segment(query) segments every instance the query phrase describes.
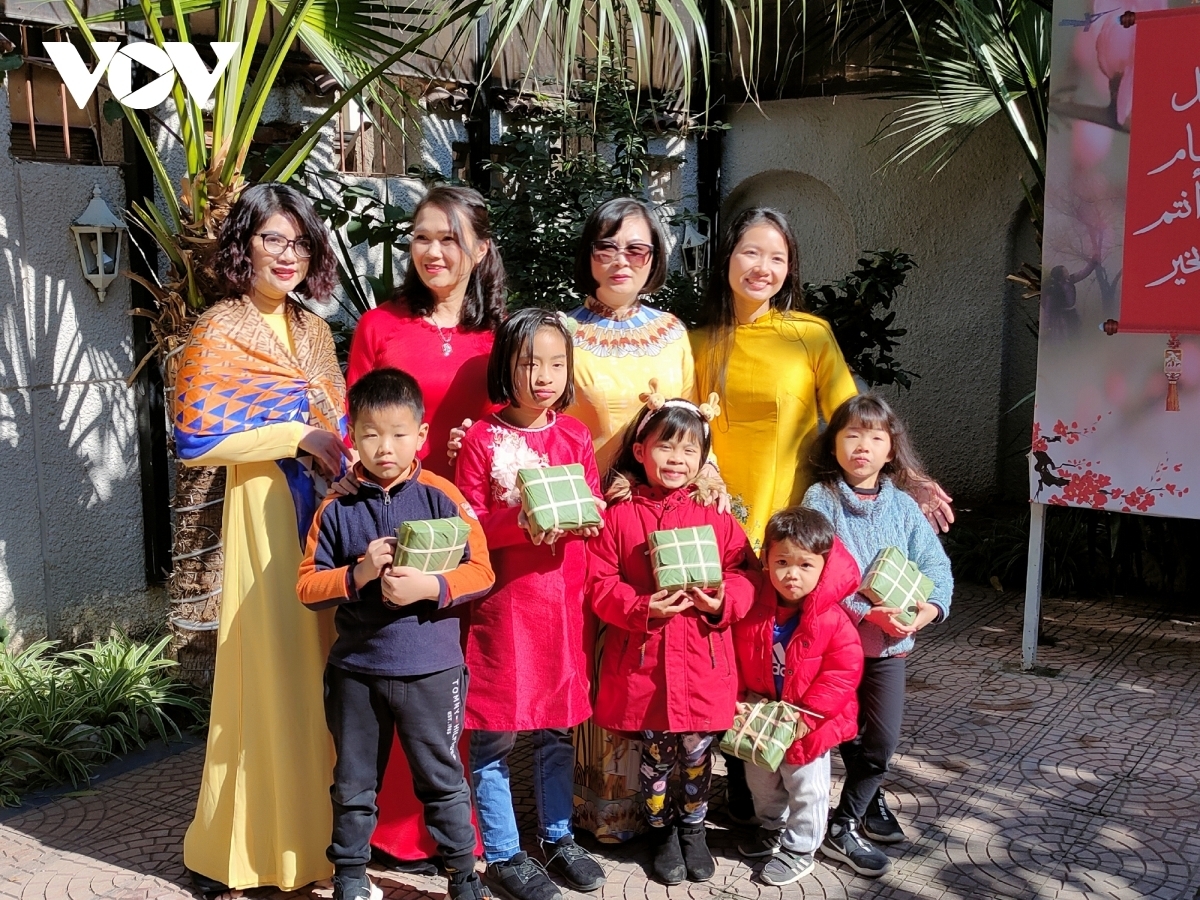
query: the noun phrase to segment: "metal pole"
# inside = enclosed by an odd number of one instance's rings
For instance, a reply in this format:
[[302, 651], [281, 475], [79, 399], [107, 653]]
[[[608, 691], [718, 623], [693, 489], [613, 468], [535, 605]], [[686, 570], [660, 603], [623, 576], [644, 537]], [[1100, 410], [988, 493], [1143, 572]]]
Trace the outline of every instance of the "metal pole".
[[1042, 576], [1046, 505], [1034, 502], [1030, 505], [1031, 513], [1028, 552], [1027, 574], [1024, 607], [1024, 620], [1022, 644], [1022, 669], [1028, 671], [1035, 667], [1040, 620]]

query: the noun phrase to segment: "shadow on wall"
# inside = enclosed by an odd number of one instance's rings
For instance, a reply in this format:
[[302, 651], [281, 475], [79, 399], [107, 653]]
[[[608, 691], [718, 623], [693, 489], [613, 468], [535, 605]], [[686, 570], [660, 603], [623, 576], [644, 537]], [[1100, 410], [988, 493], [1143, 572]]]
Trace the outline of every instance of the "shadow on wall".
[[851, 216], [841, 198], [825, 183], [809, 175], [791, 170], [769, 170], [745, 179], [732, 190], [722, 208], [722, 220], [726, 225], [740, 212], [755, 205], [773, 207], [785, 215], [793, 228], [799, 247], [801, 277], [803, 281], [820, 283], [836, 280], [852, 270], [860, 250]]
[[[1026, 455], [1029, 450], [1032, 429], [1037, 362], [1039, 305], [1037, 299], [1023, 299], [1024, 287], [1010, 281], [1006, 285], [1003, 311], [1001, 357], [1001, 387], [999, 410], [998, 485], [1003, 501], [1022, 502], [1029, 499], [1029, 471]], [[1009, 233], [1009, 271], [1016, 274], [1023, 264], [1040, 264], [1040, 250], [1027, 203], [1022, 203], [1014, 215]]]
[[30, 163], [7, 159], [7, 127], [0, 127], [0, 195], [6, 198], [0, 208], [0, 482], [0, 614], [12, 627], [20, 642], [45, 636], [75, 642], [118, 627], [137, 634], [150, 630], [163, 619], [162, 597], [151, 598], [146, 591], [134, 393], [124, 381], [133, 361], [127, 281], [119, 279], [102, 305], [83, 277], [68, 226], [85, 207], [94, 183], [115, 210], [123, 205], [120, 172], [112, 168]]

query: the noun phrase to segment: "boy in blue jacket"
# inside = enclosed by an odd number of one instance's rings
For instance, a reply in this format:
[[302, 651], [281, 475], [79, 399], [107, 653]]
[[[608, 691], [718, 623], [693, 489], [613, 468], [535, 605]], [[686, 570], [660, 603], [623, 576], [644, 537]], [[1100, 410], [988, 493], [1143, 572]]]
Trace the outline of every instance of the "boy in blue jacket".
[[[333, 790], [333, 836], [327, 855], [335, 867], [333, 900], [378, 900], [383, 894], [365, 875], [378, 811], [376, 800], [395, 730], [412, 769], [415, 794], [424, 805], [426, 824], [437, 843], [450, 879], [450, 900], [478, 900], [489, 895], [474, 871], [476, 836], [471, 820], [470, 791], [458, 753], [467, 684], [455, 606], [486, 594], [494, 581], [482, 529], [472, 509], [451, 482], [423, 470], [416, 456], [427, 435], [421, 391], [412, 376], [395, 369], [378, 369], [358, 380], [347, 396], [352, 439], [361, 459], [354, 469], [360, 485], [355, 495], [326, 497], [314, 518], [298, 583], [299, 598], [313, 610], [337, 605], [335, 621], [338, 637], [331, 650], [325, 675], [325, 716], [337, 750]], [[462, 562], [451, 572], [435, 575], [392, 565], [396, 528], [406, 521], [457, 517], [469, 523], [470, 534]]]

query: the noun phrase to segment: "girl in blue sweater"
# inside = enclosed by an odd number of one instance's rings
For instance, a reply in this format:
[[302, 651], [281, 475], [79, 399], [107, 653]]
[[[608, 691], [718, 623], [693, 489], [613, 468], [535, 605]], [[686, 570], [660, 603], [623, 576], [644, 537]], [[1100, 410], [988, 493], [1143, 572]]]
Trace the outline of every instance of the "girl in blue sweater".
[[858, 873], [875, 878], [891, 869], [888, 856], [872, 843], [900, 843], [906, 838], [886, 803], [881, 786], [898, 742], [903, 713], [906, 656], [914, 649], [916, 632], [945, 620], [949, 612], [953, 583], [949, 559], [917, 503], [904, 491], [924, 472], [911, 446], [905, 428], [889, 405], [877, 395], [865, 394], [848, 399], [835, 412], [813, 448], [814, 484], [806, 493], [802, 504], [827, 515], [837, 534], [864, 573], [881, 550], [889, 546], [900, 548], [935, 585], [929, 602], [920, 604], [916, 621], [906, 626], [895, 619], [900, 610], [873, 605], [858, 593], [844, 599], [843, 606], [857, 624], [866, 660], [859, 691], [859, 736], [839, 746], [847, 772], [842, 794], [820, 849], [825, 856], [845, 862]]

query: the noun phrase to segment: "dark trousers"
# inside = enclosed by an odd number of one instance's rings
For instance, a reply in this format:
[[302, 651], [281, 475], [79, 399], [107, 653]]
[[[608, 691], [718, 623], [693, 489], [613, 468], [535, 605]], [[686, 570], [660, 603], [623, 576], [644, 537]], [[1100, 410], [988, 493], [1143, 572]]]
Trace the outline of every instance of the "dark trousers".
[[854, 739], [840, 745], [840, 751], [846, 770], [846, 778], [835, 818], [862, 820], [871, 800], [879, 789], [889, 768], [891, 758], [898, 744], [903, 717], [905, 682], [905, 659], [901, 657], [888, 658], [868, 658], [865, 662], [863, 677], [858, 690], [859, 714], [859, 733]]
[[423, 804], [426, 824], [451, 875], [474, 871], [476, 835], [471, 819], [470, 790], [457, 749], [463, 726], [467, 678], [465, 666], [425, 675], [396, 677], [358, 674], [327, 665], [324, 692], [326, 719], [337, 753], [332, 787], [333, 833], [327, 856], [338, 874], [363, 874], [370, 859], [370, 841], [378, 816], [377, 799], [395, 731], [412, 770], [415, 797]]

